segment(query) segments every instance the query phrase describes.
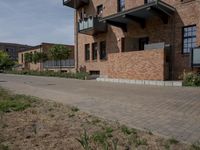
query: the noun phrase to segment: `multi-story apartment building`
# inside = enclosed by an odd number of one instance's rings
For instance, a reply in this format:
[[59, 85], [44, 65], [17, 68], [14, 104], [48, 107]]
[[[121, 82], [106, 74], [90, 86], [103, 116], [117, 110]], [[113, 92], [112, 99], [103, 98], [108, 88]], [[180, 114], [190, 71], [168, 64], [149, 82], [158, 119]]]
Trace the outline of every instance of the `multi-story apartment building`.
[[52, 71], [56, 71], [60, 70], [65, 72], [68, 71], [75, 72], [75, 68], [74, 51], [74, 46], [72, 45], [63, 45], [65, 46], [72, 51], [71, 52], [69, 59], [65, 60], [62, 60], [60, 64], [60, 61], [49, 60], [44, 62], [38, 63], [40, 62], [34, 63], [35, 62], [28, 63], [25, 61], [25, 57], [26, 53], [30, 53], [33, 54], [37, 52], [43, 52], [47, 54], [48, 55], [51, 48], [57, 44], [49, 43], [42, 43], [42, 44], [29, 48], [24, 51], [18, 53], [18, 62], [21, 66], [20, 69], [25, 70], [43, 71], [47, 70]]
[[1, 41], [0, 46], [0, 51], [4, 51], [8, 53], [8, 54], [12, 60], [17, 61], [18, 59], [18, 52], [21, 51], [25, 50], [26, 49], [31, 47], [31, 46], [19, 44], [11, 43], [2, 43]]
[[[88, 72], [111, 78], [121, 78], [143, 80], [176, 80], [180, 78], [184, 71], [200, 71], [200, 58], [199, 51], [196, 47], [200, 46], [200, 0], [63, 0], [63, 4], [67, 6], [75, 9], [75, 34], [76, 66], [78, 70], [84, 70]], [[193, 49], [195, 49], [195, 53], [192, 53]]]

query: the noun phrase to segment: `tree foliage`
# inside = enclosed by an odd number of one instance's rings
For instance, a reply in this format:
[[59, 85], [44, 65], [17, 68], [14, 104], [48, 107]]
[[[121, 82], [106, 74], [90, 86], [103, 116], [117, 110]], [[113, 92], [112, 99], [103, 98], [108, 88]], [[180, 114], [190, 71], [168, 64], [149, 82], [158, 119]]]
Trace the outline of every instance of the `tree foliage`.
[[34, 60], [31, 60], [35, 63], [41, 62], [39, 63], [44, 62], [48, 60], [48, 57], [46, 53], [42, 52], [37, 52], [33, 54], [32, 59]]
[[25, 53], [24, 58], [25, 56], [25, 63], [29, 63], [33, 62], [33, 54], [31, 53]]
[[15, 65], [14, 61], [12, 61], [7, 53], [3, 51], [0, 51], [0, 70], [6, 70], [11, 68]]
[[61, 61], [69, 58], [71, 53], [71, 50], [66, 47], [67, 46], [61, 45], [57, 45], [53, 46], [50, 50], [50, 58], [52, 59], [60, 62], [60, 71], [62, 67], [61, 62]]

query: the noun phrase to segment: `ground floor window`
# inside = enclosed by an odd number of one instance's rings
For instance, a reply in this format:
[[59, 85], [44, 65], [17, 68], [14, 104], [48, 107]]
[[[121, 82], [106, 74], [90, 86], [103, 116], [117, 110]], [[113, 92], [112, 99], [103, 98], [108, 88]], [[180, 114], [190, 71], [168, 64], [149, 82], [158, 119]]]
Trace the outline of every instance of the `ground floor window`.
[[101, 43], [100, 41], [100, 59], [103, 60], [107, 59], [106, 45], [106, 41], [102, 41]]
[[97, 60], [97, 56], [98, 48], [98, 44], [97, 43], [93, 43], [92, 46], [92, 60]]
[[196, 25], [192, 25], [190, 26], [183, 27], [183, 40], [182, 38], [183, 42], [183, 53], [189, 53], [192, 51], [190, 50], [196, 47], [196, 31], [197, 33]]
[[85, 44], [85, 59], [86, 61], [90, 60], [90, 44]]

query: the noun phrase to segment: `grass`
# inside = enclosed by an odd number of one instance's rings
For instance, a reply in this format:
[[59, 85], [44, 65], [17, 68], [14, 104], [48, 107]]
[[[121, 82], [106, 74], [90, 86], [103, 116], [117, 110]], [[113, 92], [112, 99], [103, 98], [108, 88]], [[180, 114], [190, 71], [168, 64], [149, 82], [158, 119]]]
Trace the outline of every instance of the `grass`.
[[6, 145], [0, 144], [0, 150], [9, 150], [9, 147]]
[[193, 143], [191, 147], [191, 150], [200, 150], [200, 141]]
[[31, 103], [35, 101], [36, 99], [29, 96], [21, 95], [12, 95], [8, 92], [10, 91], [3, 90], [5, 89], [0, 88], [0, 111], [6, 113], [14, 111], [22, 111], [29, 107], [31, 107]]

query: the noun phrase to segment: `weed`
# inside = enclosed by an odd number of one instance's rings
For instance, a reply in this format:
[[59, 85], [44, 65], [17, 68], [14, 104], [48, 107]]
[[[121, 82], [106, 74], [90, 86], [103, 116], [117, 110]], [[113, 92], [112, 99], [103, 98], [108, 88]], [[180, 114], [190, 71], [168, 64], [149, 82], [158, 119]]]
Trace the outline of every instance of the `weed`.
[[91, 149], [89, 145], [89, 140], [90, 138], [87, 133], [85, 129], [84, 130], [83, 136], [82, 134], [80, 139], [76, 139], [82, 146], [84, 149], [85, 150], [90, 150]]
[[76, 112], [80, 111], [79, 110], [79, 108], [77, 107], [73, 107], [72, 106], [71, 111]]
[[116, 138], [112, 140], [113, 150], [117, 150], [117, 148], [119, 140]]
[[163, 145], [166, 150], [170, 150], [170, 146], [169, 142], [165, 142], [165, 144]]
[[170, 144], [174, 144], [175, 145], [179, 143], [179, 141], [174, 138], [172, 138], [168, 140]]
[[135, 144], [136, 146], [137, 147], [141, 145], [143, 145], [147, 146], [148, 144], [146, 139], [137, 139]]
[[121, 130], [125, 135], [136, 134], [137, 134], [137, 131], [136, 130], [132, 128], [133, 129], [129, 129], [127, 126], [123, 125], [122, 127], [121, 125]]
[[200, 141], [193, 143], [191, 147], [191, 150], [200, 150]]
[[72, 118], [76, 115], [73, 113], [72, 113], [68, 114], [69, 119], [70, 118]]
[[107, 137], [106, 133], [101, 131], [98, 131], [94, 133], [92, 137], [92, 138], [95, 142], [100, 144], [104, 144], [107, 139]]
[[9, 147], [6, 145], [0, 144], [0, 150], [9, 150]]
[[101, 122], [101, 120], [97, 118], [96, 118], [92, 120], [92, 124], [97, 124]]

